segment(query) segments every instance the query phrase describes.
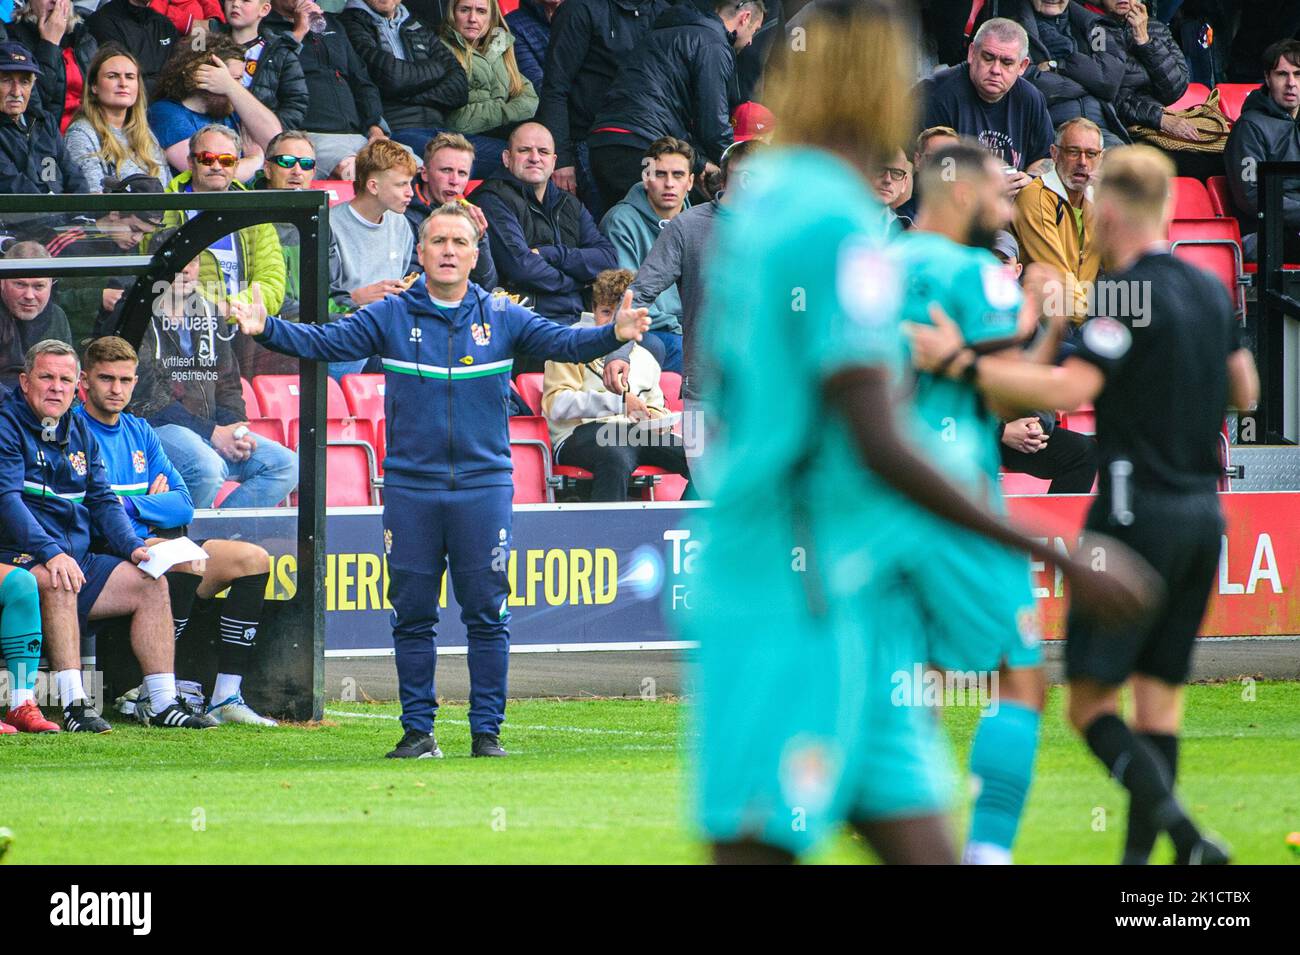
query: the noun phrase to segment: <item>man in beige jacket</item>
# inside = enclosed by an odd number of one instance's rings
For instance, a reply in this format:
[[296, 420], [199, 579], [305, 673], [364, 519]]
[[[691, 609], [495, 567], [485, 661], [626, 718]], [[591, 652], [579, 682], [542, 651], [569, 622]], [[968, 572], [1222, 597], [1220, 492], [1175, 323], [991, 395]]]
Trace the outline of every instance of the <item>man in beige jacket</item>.
[[1064, 280], [1059, 289], [1048, 289], [1048, 295], [1056, 295], [1057, 307], [1065, 310], [1075, 326], [1086, 320], [1089, 291], [1098, 276], [1100, 257], [1094, 238], [1092, 184], [1100, 166], [1103, 152], [1101, 131], [1096, 124], [1086, 118], [1075, 118], [1062, 123], [1057, 130], [1055, 143], [1050, 147], [1053, 169], [1024, 188], [1016, 198], [1013, 230], [1019, 242], [1023, 261], [1043, 263], [1059, 270]]
[[[627, 501], [629, 477], [638, 466], [652, 465], [683, 476], [690, 476], [682, 437], [670, 431], [674, 418], [667, 410], [660, 382], [660, 365], [646, 348], [633, 344], [624, 394], [608, 391], [603, 382], [603, 358], [583, 364], [546, 361], [543, 385], [542, 412], [547, 419], [556, 463], [581, 467], [593, 473], [592, 501]], [[611, 321], [635, 275], [628, 269], [601, 271], [593, 285], [594, 322], [599, 326]]]

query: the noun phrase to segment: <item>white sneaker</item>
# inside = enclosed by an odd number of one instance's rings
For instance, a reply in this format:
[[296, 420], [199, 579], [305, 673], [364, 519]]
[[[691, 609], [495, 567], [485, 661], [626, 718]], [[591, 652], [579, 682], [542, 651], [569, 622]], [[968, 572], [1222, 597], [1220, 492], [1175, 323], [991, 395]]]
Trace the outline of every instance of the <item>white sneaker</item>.
[[273, 727], [279, 725], [276, 721], [258, 714], [247, 705], [241, 696], [237, 695], [228, 698], [221, 703], [209, 707], [205, 713], [219, 723], [234, 723]]
[[129, 690], [121, 696], [116, 699], [115, 704], [116, 709], [123, 715], [135, 716], [136, 704], [142, 693], [142, 686]]
[[961, 861], [962, 865], [1012, 865], [1011, 851], [1004, 847], [989, 843], [977, 842], [969, 842], [966, 847]]

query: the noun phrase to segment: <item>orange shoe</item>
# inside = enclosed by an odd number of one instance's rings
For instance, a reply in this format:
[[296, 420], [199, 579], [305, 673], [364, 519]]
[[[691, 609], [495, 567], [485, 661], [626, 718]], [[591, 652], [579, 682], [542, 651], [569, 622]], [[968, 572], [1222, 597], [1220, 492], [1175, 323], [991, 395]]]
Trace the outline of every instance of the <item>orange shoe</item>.
[[19, 707], [10, 709], [4, 718], [3, 724], [18, 731], [30, 733], [49, 734], [61, 732], [58, 725], [45, 718], [36, 703], [30, 700]]

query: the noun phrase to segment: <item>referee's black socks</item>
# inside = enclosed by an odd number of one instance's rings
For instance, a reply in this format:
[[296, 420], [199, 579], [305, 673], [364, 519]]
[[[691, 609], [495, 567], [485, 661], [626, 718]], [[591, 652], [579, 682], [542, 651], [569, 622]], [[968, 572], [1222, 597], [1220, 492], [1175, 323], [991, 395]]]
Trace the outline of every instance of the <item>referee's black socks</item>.
[[1130, 815], [1151, 821], [1156, 829], [1168, 831], [1180, 857], [1189, 855], [1201, 840], [1200, 833], [1187, 816], [1173, 794], [1172, 777], [1160, 764], [1163, 760], [1154, 748], [1135, 736], [1127, 725], [1116, 714], [1106, 714], [1093, 721], [1085, 730], [1086, 741], [1094, 753], [1109, 769], [1112, 776], [1130, 792]]
[[[1139, 812], [1135, 802], [1130, 800], [1125, 848], [1122, 863], [1126, 865], [1147, 865], [1160, 830], [1150, 817]], [[1175, 785], [1177, 776], [1178, 746], [1178, 737], [1170, 734], [1138, 733], [1137, 739], [1147, 744], [1156, 751], [1163, 760], [1170, 788]]]

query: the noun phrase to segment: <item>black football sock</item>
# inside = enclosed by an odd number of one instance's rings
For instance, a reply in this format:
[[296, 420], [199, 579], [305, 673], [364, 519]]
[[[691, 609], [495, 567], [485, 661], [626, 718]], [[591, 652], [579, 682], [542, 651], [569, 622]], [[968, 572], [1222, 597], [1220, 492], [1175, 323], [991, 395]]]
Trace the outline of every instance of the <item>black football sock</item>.
[[1112, 776], [1129, 791], [1132, 802], [1132, 810], [1152, 820], [1157, 829], [1168, 831], [1180, 855], [1190, 853], [1200, 840], [1200, 834], [1173, 795], [1172, 786], [1160, 764], [1160, 758], [1153, 749], [1138, 739], [1117, 715], [1108, 714], [1097, 718], [1086, 728], [1085, 737], [1090, 748], [1110, 771]]
[[189, 622], [196, 596], [197, 590], [202, 580], [200, 575], [177, 572], [166, 575], [169, 590], [171, 607], [174, 625], [174, 635], [177, 640], [181, 638]]
[[[1125, 850], [1122, 862], [1126, 865], [1146, 865], [1160, 832], [1150, 818], [1142, 815], [1136, 811], [1135, 805], [1131, 800], [1129, 811]], [[1166, 734], [1138, 733], [1137, 739], [1147, 744], [1159, 754], [1167, 771], [1166, 777], [1171, 788], [1175, 785], [1177, 773], [1178, 736]]]
[[260, 627], [269, 573], [261, 573], [238, 578], [233, 582], [225, 599], [220, 619], [221, 641], [219, 651], [219, 673], [240, 676], [244, 675], [248, 657], [256, 643], [257, 632]]

